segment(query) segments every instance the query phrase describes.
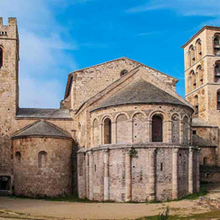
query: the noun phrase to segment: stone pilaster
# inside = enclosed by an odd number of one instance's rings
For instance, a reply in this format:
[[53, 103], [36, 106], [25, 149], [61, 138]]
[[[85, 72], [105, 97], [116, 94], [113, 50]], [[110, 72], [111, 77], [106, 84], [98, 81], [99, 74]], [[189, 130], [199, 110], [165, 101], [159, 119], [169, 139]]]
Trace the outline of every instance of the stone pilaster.
[[85, 182], [86, 194], [86, 198], [89, 198], [89, 156], [87, 151], [85, 158]]
[[174, 148], [173, 151], [173, 164], [172, 179], [172, 199], [177, 199], [178, 197], [178, 154], [179, 150], [178, 148]]
[[112, 144], [118, 143], [117, 142], [117, 122], [112, 122]]
[[188, 178], [189, 182], [188, 184], [189, 186], [189, 193], [191, 194], [195, 193], [193, 191], [193, 181], [194, 183], [193, 178], [193, 150], [191, 147], [189, 150], [189, 180]]
[[183, 120], [180, 120], [180, 130], [179, 128], [180, 132], [179, 131], [180, 137], [179, 135], [180, 138], [179, 143], [182, 144], [184, 143], [183, 130], [183, 124], [184, 126]]
[[188, 143], [189, 145], [193, 144], [191, 143], [192, 137], [192, 135], [190, 123], [188, 123]]
[[146, 135], [147, 133], [146, 137], [146, 141], [148, 142], [152, 142], [152, 120], [147, 120], [146, 123]]
[[125, 170], [126, 186], [126, 194], [125, 201], [128, 202], [126, 201], [131, 201], [132, 199], [132, 192], [131, 194], [132, 189], [132, 185], [131, 182], [132, 184], [131, 177], [132, 179], [131, 174], [131, 161], [130, 150], [128, 150], [125, 154]]
[[103, 123], [100, 123], [99, 126], [99, 143], [100, 145], [104, 144], [104, 140], [103, 129]]
[[197, 180], [196, 184], [197, 192], [200, 192], [200, 149], [198, 149], [197, 154], [197, 162], [196, 160], [197, 166], [197, 175], [196, 182]]
[[103, 157], [104, 161], [104, 201], [106, 201], [110, 200], [109, 195], [109, 149], [108, 149], [104, 151], [104, 159]]
[[167, 136], [166, 141], [168, 143], [172, 143], [172, 121], [166, 121], [167, 133], [166, 132]]
[[93, 162], [93, 153], [91, 150], [89, 153], [88, 151], [89, 157], [89, 170], [88, 174], [89, 172], [89, 178], [88, 176], [89, 182], [88, 181], [89, 188], [89, 199], [92, 200], [93, 200], [93, 169], [94, 171]]
[[155, 201], [156, 197], [155, 186], [155, 159], [156, 149], [154, 148], [150, 149], [149, 150], [149, 186], [148, 190], [149, 194], [149, 201]]
[[128, 120], [127, 123], [128, 121], [127, 125], [128, 123], [128, 129], [129, 137], [128, 135], [129, 138], [128, 143], [133, 143], [134, 142], [133, 137], [134, 136], [133, 133], [133, 120]]

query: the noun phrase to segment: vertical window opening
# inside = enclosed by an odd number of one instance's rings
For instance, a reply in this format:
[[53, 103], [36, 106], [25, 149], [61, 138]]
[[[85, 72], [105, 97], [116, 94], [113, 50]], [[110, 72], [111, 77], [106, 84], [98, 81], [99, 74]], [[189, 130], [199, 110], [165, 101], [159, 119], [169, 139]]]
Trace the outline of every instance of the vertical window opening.
[[216, 37], [215, 35], [214, 42], [214, 54], [216, 55], [220, 55], [220, 37], [218, 34]]
[[215, 82], [218, 83], [220, 82], [220, 61], [217, 61], [215, 65], [215, 72], [214, 70], [215, 74]]
[[162, 142], [163, 140], [163, 121], [161, 117], [162, 116], [156, 115], [154, 115], [152, 119], [152, 142]]
[[3, 50], [0, 46], [0, 70], [3, 66]]
[[203, 165], [207, 165], [207, 157], [204, 157], [203, 161]]
[[194, 98], [195, 114], [196, 115], [200, 114], [199, 113], [199, 106], [198, 101], [198, 97], [197, 94]]
[[38, 166], [39, 168], [43, 168], [46, 167], [47, 159], [47, 153], [45, 151], [41, 151], [40, 153], [39, 151], [38, 158]]
[[111, 144], [111, 138], [112, 140], [111, 133], [112, 127], [111, 129], [112, 124], [110, 119], [108, 118], [107, 117], [104, 121], [104, 144]]
[[220, 91], [218, 91], [217, 94], [217, 110], [220, 110]]
[[163, 171], [163, 163], [161, 163], [160, 168], [161, 171]]
[[21, 160], [21, 153], [20, 152], [16, 152], [15, 157], [16, 159], [20, 164]]

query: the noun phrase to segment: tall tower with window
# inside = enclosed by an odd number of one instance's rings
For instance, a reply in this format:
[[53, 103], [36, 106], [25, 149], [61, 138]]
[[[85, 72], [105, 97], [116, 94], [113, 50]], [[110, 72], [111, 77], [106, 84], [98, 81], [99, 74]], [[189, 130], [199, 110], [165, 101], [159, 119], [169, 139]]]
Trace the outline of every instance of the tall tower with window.
[[186, 99], [195, 107], [195, 111], [194, 116], [202, 119], [212, 125], [216, 125], [220, 126], [220, 27], [204, 26], [201, 30], [194, 35], [182, 48], [184, 48], [185, 68], [185, 81]]
[[1, 114], [0, 121], [0, 189], [2, 185], [7, 186], [3, 180], [8, 180], [10, 176], [12, 164], [11, 151], [11, 143], [10, 136], [14, 131], [12, 130], [15, 125], [15, 118], [19, 100], [18, 99], [18, 74], [19, 52], [19, 39], [16, 18], [8, 18], [8, 24], [6, 25], [3, 24], [3, 18], [0, 18], [0, 116]]
[[[196, 145], [201, 146], [202, 152], [200, 158], [200, 164], [205, 165], [220, 165], [220, 140], [219, 136], [220, 122], [220, 27], [205, 26], [195, 34], [182, 48], [184, 48], [185, 68], [185, 85], [186, 99], [194, 106], [193, 125], [193, 139]], [[213, 144], [217, 148], [213, 156]], [[201, 145], [198, 144], [196, 140], [200, 140]]]

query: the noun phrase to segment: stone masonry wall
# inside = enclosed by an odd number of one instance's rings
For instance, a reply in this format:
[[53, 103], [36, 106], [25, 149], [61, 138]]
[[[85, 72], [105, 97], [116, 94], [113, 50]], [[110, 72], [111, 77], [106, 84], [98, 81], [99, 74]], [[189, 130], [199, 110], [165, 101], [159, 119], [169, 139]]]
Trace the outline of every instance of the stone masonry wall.
[[[150, 143], [144, 144], [128, 145], [124, 144], [106, 145], [102, 145], [96, 148], [88, 149], [81, 149], [78, 153], [78, 169], [79, 175], [78, 182], [79, 198], [89, 198], [90, 200], [105, 201], [113, 201], [122, 202], [129, 201], [142, 202], [159, 200], [160, 201], [164, 201], [168, 199], [173, 199], [180, 198], [188, 194], [196, 192], [199, 190], [199, 186], [197, 182], [198, 164], [197, 150], [192, 148], [189, 154], [189, 148], [181, 146], [158, 143]], [[131, 155], [131, 149], [137, 153]]]
[[18, 73], [19, 47], [19, 43], [17, 29], [17, 23], [15, 18], [8, 18], [8, 25], [3, 25], [3, 20], [4, 19], [0, 18], [0, 33], [3, 32], [5, 33], [0, 35], [0, 46], [3, 50], [3, 65], [0, 71], [0, 103], [1, 101], [0, 110], [1, 115], [0, 120], [0, 175], [6, 175], [10, 176], [12, 168], [11, 153], [11, 143], [10, 136], [14, 130], [14, 120], [16, 112], [18, 105], [18, 98], [17, 100], [18, 92]]
[[[121, 71], [124, 70], [130, 71], [136, 67], [141, 65], [139, 63], [126, 58], [123, 58], [108, 62], [95, 66], [88, 68], [83, 69], [72, 73], [73, 77], [73, 81], [70, 95], [71, 97], [71, 108], [76, 111], [82, 104], [90, 98], [95, 95], [120, 78]], [[167, 82], [167, 85], [175, 91], [175, 82], [173, 82], [173, 78], [157, 71], [149, 68], [145, 67], [148, 72], [159, 78], [165, 82]]]
[[[31, 197], [52, 197], [70, 195], [72, 192], [72, 146], [72, 140], [70, 139], [39, 138], [35, 137], [36, 138], [27, 138], [17, 139], [13, 140], [14, 175], [15, 189], [14, 187], [15, 195], [19, 195]], [[46, 158], [41, 167], [39, 163], [40, 162], [39, 153], [43, 151], [47, 153]]]

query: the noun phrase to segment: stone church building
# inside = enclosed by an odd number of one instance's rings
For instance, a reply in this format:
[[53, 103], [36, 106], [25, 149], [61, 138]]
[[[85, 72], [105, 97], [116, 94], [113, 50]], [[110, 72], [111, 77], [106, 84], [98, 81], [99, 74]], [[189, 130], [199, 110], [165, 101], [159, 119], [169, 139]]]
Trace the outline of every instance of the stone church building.
[[176, 93], [175, 88], [178, 80], [150, 67], [136, 61], [124, 57], [90, 67], [75, 71], [69, 74], [64, 98], [61, 102], [60, 109], [53, 109], [19, 108], [19, 36], [16, 18], [8, 18], [8, 25], [3, 25], [3, 19], [0, 18], [0, 129], [0, 195], [13, 195], [31, 197], [53, 197], [69, 195], [75, 193], [81, 198], [100, 201], [133, 201], [140, 202], [172, 199], [176, 199], [199, 191], [200, 185], [200, 180], [220, 182], [218, 171], [220, 163], [219, 145], [220, 93], [220, 28], [205, 26], [184, 45], [186, 86], [186, 100]]

